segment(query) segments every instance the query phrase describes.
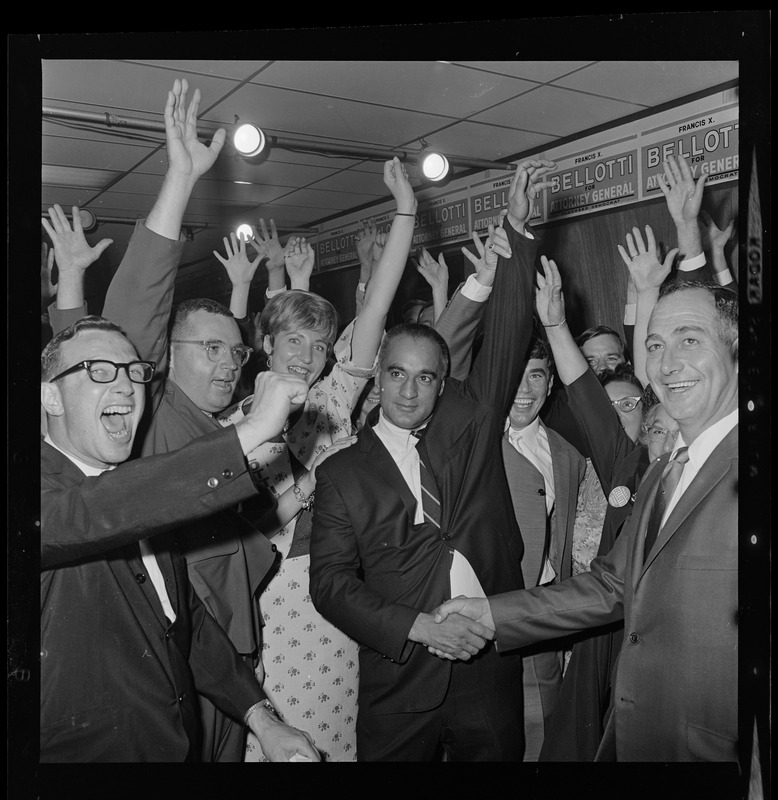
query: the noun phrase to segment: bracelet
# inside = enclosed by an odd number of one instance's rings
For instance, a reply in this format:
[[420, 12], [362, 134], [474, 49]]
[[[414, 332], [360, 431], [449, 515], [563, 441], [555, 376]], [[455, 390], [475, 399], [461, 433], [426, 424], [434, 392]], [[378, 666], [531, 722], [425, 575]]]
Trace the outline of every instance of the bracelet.
[[308, 496], [305, 495], [296, 481], [293, 486], [293, 494], [304, 510], [309, 510], [313, 507], [315, 491]]
[[563, 319], [560, 323], [550, 324], [543, 324], [544, 329], [545, 328], [556, 327], [560, 326], [565, 323], [566, 319], [564, 317]]
[[411, 213], [401, 212], [395, 212], [395, 216], [404, 216], [415, 217], [415, 214]]
[[276, 710], [268, 699], [265, 698], [251, 706], [244, 715], [243, 719], [244, 725], [248, 725], [248, 720], [252, 713], [260, 707], [264, 707], [272, 714], [277, 717], [278, 716]]

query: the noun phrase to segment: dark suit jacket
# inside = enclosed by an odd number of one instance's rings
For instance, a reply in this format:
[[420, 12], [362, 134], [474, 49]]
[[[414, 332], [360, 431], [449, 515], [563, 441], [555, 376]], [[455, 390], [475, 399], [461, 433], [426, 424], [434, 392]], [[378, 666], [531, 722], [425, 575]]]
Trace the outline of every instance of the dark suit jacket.
[[[136, 227], [126, 254], [109, 287], [106, 297], [104, 315], [123, 328], [143, 358], [157, 362], [157, 370], [142, 427], [136, 438], [136, 451], [144, 456], [171, 451], [221, 427], [216, 419], [203, 413], [167, 375], [168, 324], [171, 314], [176, 272], [181, 255], [181, 245], [151, 232], [140, 222]], [[257, 654], [261, 634], [261, 621], [253, 599], [275, 562], [275, 547], [237, 506], [175, 532], [169, 537], [186, 558], [190, 579], [202, 601], [224, 629], [239, 652], [245, 655]], [[268, 495], [264, 507], [271, 503]]]
[[134, 461], [96, 477], [88, 477], [58, 450], [42, 442], [41, 558], [41, 760], [63, 762], [108, 761], [182, 761], [197, 757], [197, 690], [234, 718], [240, 720], [248, 708], [264, 696], [253, 674], [191, 588], [182, 556], [164, 551], [156, 555], [177, 620], [169, 624], [140, 555], [137, 540], [253, 496], [257, 492], [233, 428], [216, 432], [175, 453]]
[[525, 646], [533, 641], [624, 618], [625, 634], [614, 680], [612, 709], [597, 758], [624, 761], [737, 761], [738, 615], [738, 426], [715, 448], [670, 515], [644, 564], [644, 544], [647, 522], [667, 455], [656, 461], [642, 479], [631, 515], [610, 553], [592, 560], [591, 570], [553, 586], [490, 597], [499, 649]]
[[440, 492], [442, 504], [442, 526], [439, 531], [429, 524], [413, 525], [416, 501], [389, 453], [368, 424], [361, 430], [357, 444], [330, 457], [318, 468], [311, 550], [311, 597], [321, 614], [360, 643], [360, 714], [369, 708], [373, 712], [423, 711], [437, 706], [445, 696], [452, 662], [431, 657], [424, 647], [409, 642], [407, 636], [419, 612], [428, 612], [449, 595], [450, 547], [466, 556], [487, 593], [523, 586], [520, 565], [523, 547], [512, 508], [503, 465], [498, 455], [505, 417], [523, 370], [531, 326], [535, 251], [538, 243], [521, 236], [506, 223], [513, 252], [512, 260], [500, 262], [486, 314], [484, 344], [467, 380], [448, 379], [424, 437], [428, 460]]

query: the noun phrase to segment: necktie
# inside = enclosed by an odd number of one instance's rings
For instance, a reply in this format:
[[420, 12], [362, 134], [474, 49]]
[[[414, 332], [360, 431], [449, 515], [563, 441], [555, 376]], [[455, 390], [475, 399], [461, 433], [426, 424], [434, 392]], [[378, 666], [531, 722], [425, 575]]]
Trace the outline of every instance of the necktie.
[[644, 560], [653, 546], [658, 534], [664, 514], [668, 504], [672, 498], [684, 468], [685, 463], [689, 460], [688, 447], [683, 447], [678, 450], [674, 459], [668, 462], [664, 469], [654, 501], [647, 528], [644, 550]]
[[416, 447], [419, 454], [420, 476], [422, 499], [422, 509], [426, 521], [433, 523], [436, 527], [441, 528], [441, 507], [438, 489], [433, 475], [425, 462], [428, 457], [424, 443], [424, 429], [411, 432], [418, 440]]

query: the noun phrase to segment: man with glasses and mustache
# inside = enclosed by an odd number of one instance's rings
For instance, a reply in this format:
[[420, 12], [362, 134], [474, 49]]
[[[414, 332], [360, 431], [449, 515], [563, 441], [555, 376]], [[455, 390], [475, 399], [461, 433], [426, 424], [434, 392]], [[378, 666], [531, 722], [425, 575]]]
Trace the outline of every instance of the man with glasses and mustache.
[[41, 355], [41, 402], [47, 418], [47, 433], [41, 443], [41, 763], [199, 761], [197, 690], [207, 695], [226, 715], [251, 727], [271, 760], [320, 759], [307, 734], [285, 725], [273, 713], [251, 670], [192, 590], [183, 559], [175, 550], [157, 549], [148, 537], [256, 495], [259, 488], [245, 457], [252, 448], [278, 434], [291, 410], [305, 397], [306, 385], [292, 376], [261, 375], [256, 384], [257, 405], [248, 416], [230, 429], [217, 429], [176, 452], [127, 462], [146, 405], [145, 388], [153, 378], [155, 363], [139, 359], [133, 345], [116, 325], [101, 317], [87, 316], [54, 336]]

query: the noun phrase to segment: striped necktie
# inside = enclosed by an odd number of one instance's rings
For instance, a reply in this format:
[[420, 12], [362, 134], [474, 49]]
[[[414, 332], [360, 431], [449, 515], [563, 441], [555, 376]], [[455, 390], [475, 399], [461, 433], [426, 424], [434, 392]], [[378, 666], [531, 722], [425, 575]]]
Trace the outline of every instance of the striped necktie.
[[647, 528], [644, 549], [644, 559], [647, 557], [656, 540], [668, 504], [672, 498], [679, 482], [685, 465], [689, 458], [688, 447], [683, 447], [678, 449], [674, 459], [670, 460], [664, 469], [654, 501]]
[[424, 429], [412, 431], [412, 435], [418, 438], [416, 448], [419, 455], [420, 477], [422, 500], [422, 508], [425, 520], [441, 528], [441, 508], [439, 492], [433, 475], [425, 462], [429, 459], [424, 442]]

